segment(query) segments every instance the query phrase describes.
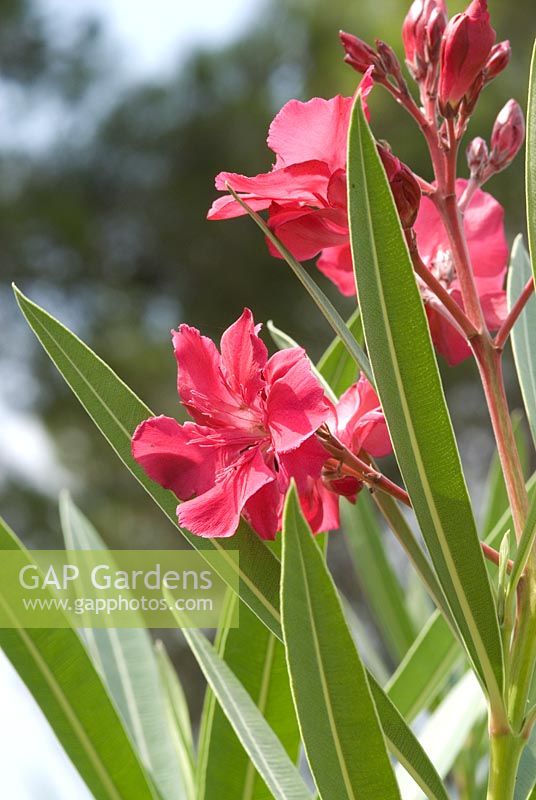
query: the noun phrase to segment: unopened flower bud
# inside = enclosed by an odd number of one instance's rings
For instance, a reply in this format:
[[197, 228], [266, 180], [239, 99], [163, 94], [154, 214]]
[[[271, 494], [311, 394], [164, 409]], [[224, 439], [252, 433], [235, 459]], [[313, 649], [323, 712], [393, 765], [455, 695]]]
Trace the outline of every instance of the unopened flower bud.
[[485, 80], [489, 82], [499, 75], [507, 66], [510, 60], [511, 54], [511, 48], [509, 40], [505, 40], [496, 44], [492, 49], [484, 68]]
[[439, 85], [439, 99], [442, 110], [447, 107], [456, 108], [463, 97], [474, 85], [485, 66], [494, 43], [496, 34], [490, 23], [487, 0], [473, 0], [466, 11], [453, 17], [446, 26], [441, 45], [441, 67]]
[[519, 104], [511, 98], [498, 114], [492, 131], [490, 163], [496, 171], [500, 171], [509, 165], [519, 151], [523, 143], [525, 135], [525, 125], [523, 112]]
[[434, 66], [438, 60], [441, 40], [447, 21], [445, 9], [442, 0], [414, 0], [405, 19], [402, 30], [407, 65], [414, 78], [419, 81], [425, 77], [429, 66]]
[[488, 147], [486, 142], [482, 137], [477, 137], [471, 141], [467, 148], [466, 153], [467, 161], [470, 172], [472, 178], [477, 178], [482, 175], [483, 172], [488, 163], [489, 155]]
[[378, 144], [378, 151], [385, 169], [404, 231], [410, 229], [416, 221], [421, 199], [421, 192], [420, 187], [412, 171], [386, 148]]
[[364, 74], [370, 66], [378, 67], [379, 63], [378, 55], [374, 49], [364, 41], [353, 35], [340, 30], [339, 35], [340, 40], [345, 51], [345, 62], [358, 72]]
[[393, 49], [388, 44], [381, 40], [377, 39], [376, 41], [376, 45], [381, 64], [384, 70], [387, 75], [392, 75], [396, 77], [401, 76], [401, 71], [398, 59]]

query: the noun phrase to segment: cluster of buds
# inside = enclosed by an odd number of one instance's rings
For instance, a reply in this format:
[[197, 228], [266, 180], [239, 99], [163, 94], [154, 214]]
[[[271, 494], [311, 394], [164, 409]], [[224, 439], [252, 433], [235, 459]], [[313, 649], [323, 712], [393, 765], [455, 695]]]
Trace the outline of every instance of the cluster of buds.
[[376, 39], [376, 49], [352, 34], [340, 30], [339, 37], [345, 52], [345, 62], [362, 75], [369, 70], [373, 81], [384, 82], [390, 77], [399, 89], [405, 88], [405, 84], [398, 59], [393, 49], [384, 41]]
[[443, 0], [415, 0], [408, 13], [403, 24], [402, 33], [407, 65], [412, 76], [420, 84], [426, 86], [429, 92], [435, 82], [439, 62], [441, 42], [447, 23], [447, 15]]
[[467, 161], [470, 172], [471, 178], [476, 184], [481, 185], [492, 175], [506, 168], [513, 160], [523, 145], [525, 134], [525, 125], [523, 111], [517, 102], [511, 98], [505, 105], [498, 114], [493, 127], [491, 138], [491, 150], [483, 138], [477, 137], [471, 141], [466, 151]]

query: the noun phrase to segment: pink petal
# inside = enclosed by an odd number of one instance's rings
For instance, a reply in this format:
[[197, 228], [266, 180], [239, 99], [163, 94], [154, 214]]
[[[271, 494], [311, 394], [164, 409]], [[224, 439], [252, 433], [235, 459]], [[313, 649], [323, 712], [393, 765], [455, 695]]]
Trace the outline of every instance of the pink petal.
[[481, 299], [482, 307], [486, 324], [491, 333], [498, 330], [506, 318], [508, 313], [506, 292], [500, 291], [498, 292], [491, 292], [482, 296]]
[[310, 478], [316, 479], [320, 477], [322, 468], [330, 456], [320, 443], [317, 437], [314, 435], [307, 439], [297, 448], [279, 456], [280, 474], [279, 486], [282, 492], [285, 494], [291, 479], [295, 480], [299, 492], [305, 490], [309, 483]]
[[[227, 184], [231, 186], [235, 192], [241, 195], [248, 205], [257, 210], [267, 208], [272, 201], [281, 203], [297, 201], [318, 206], [320, 198], [327, 196], [330, 173], [326, 165], [320, 161], [304, 161], [304, 162], [250, 177], [236, 173], [222, 172], [216, 178], [216, 188], [221, 191], [227, 191]], [[208, 219], [223, 219], [247, 213], [233, 197], [227, 194], [226, 197], [217, 199], [208, 213]]]
[[467, 342], [464, 338], [445, 318], [445, 317], [432, 307], [427, 305], [426, 310], [433, 342], [437, 350], [445, 359], [450, 366], [455, 366], [471, 356], [471, 351]]
[[291, 100], [284, 106], [274, 119], [269, 130], [268, 145], [277, 155], [276, 167], [286, 166], [313, 159], [325, 162], [331, 172], [345, 167], [348, 130], [353, 98], [338, 96], [330, 99], [314, 98], [305, 103], [297, 100]]
[[178, 367], [178, 391], [183, 403], [195, 420], [202, 424], [220, 424], [228, 419], [228, 411], [239, 405], [239, 400], [232, 395], [223, 378], [220, 368], [220, 355], [214, 343], [208, 337], [202, 336], [198, 330], [182, 323], [178, 331], [172, 331], [173, 344]]
[[262, 539], [269, 540], [273, 540], [276, 534], [281, 528], [281, 515], [284, 497], [278, 488], [277, 481], [273, 481], [266, 484], [250, 497], [245, 506], [244, 511], [244, 516], [253, 529]]
[[339, 529], [339, 496], [326, 488], [321, 480], [314, 480], [310, 479], [307, 489], [300, 494], [300, 502], [302, 510], [313, 532], [314, 533], [327, 532]]
[[[291, 252], [297, 260], [308, 260], [314, 257], [325, 247], [345, 243], [348, 239], [346, 212], [335, 208], [311, 209], [294, 205], [288, 206], [270, 206], [269, 224], [274, 233]], [[269, 250], [273, 255], [281, 258], [280, 251], [268, 241]]]
[[320, 271], [334, 283], [342, 294], [346, 296], [354, 296], [356, 293], [355, 280], [352, 261], [351, 250], [349, 243], [337, 246], [323, 248], [320, 257], [317, 261], [317, 266]]
[[235, 395], [242, 398], [244, 404], [251, 406], [264, 385], [262, 370], [267, 362], [268, 354], [267, 348], [257, 334], [252, 313], [249, 309], [244, 309], [241, 317], [226, 330], [221, 339], [221, 355], [222, 369], [229, 387]]
[[[507, 265], [508, 251], [504, 229], [504, 212], [499, 203], [488, 193], [477, 189], [464, 215], [464, 224], [475, 277], [479, 280], [491, 280], [495, 289], [501, 289]], [[414, 228], [420, 254], [427, 265], [431, 263], [439, 251], [450, 251], [450, 243], [438, 212], [431, 200], [423, 195]], [[468, 182], [459, 178], [456, 183], [456, 193], [459, 198]], [[487, 284], [483, 284], [483, 288], [490, 288]]]
[[347, 445], [351, 451], [357, 454], [362, 450], [375, 457], [382, 457], [392, 452], [392, 447], [386, 423], [379, 400], [373, 388], [365, 377], [361, 376], [358, 382], [352, 385], [341, 397], [337, 406], [337, 433], [342, 442]]
[[180, 425], [176, 420], [163, 416], [147, 419], [138, 426], [132, 438], [131, 448], [133, 457], [151, 479], [165, 488], [170, 489], [181, 499], [187, 499], [208, 489], [214, 481], [215, 471], [215, 460], [211, 451], [196, 444], [192, 439], [199, 439], [200, 429], [191, 423]]
[[312, 373], [309, 360], [302, 348], [291, 348], [277, 353], [268, 361], [265, 371], [265, 377], [268, 384], [266, 406], [266, 419], [276, 453], [283, 453], [294, 449], [313, 433], [326, 419], [330, 409], [325, 399], [322, 388]]
[[214, 486], [203, 494], [180, 505], [177, 510], [179, 523], [195, 534], [204, 537], [228, 537], [236, 533], [240, 520], [240, 516], [248, 500], [260, 489], [275, 478], [275, 474], [264, 461], [260, 450], [253, 449], [218, 476]]

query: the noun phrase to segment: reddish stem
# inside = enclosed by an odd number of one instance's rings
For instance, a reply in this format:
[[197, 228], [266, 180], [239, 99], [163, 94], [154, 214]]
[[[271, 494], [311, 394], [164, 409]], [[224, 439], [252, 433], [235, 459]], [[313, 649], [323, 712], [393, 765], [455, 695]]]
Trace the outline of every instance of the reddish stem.
[[509, 335], [514, 325], [534, 291], [534, 279], [532, 275], [527, 282], [518, 299], [510, 311], [496, 335], [494, 341], [494, 345], [497, 349], [501, 350], [504, 346]]
[[408, 244], [415, 271], [442, 303], [449, 312], [463, 332], [468, 340], [479, 334], [478, 332], [463, 310], [436, 277], [431, 273], [422, 260], [417, 248], [414, 236], [408, 236]]

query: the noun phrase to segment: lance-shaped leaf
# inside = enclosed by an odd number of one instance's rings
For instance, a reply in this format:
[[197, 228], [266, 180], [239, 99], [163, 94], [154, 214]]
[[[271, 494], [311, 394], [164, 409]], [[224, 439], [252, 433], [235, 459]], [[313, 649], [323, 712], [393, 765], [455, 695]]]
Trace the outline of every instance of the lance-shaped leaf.
[[[350, 356], [343, 342], [339, 337], [335, 337], [323, 354], [318, 362], [317, 369], [338, 397], [356, 381], [358, 376], [355, 362]], [[348, 328], [360, 346], [363, 346], [363, 331], [360, 311], [358, 307], [346, 322]]]
[[360, 660], [346, 622], [337, 593], [321, 552], [315, 543], [301, 513], [296, 493], [293, 488], [289, 493], [284, 510], [281, 600], [283, 633], [293, 696], [305, 750], [320, 796], [366, 800], [381, 797], [388, 800], [400, 797], [364, 668]]
[[[118, 708], [145, 766], [149, 769], [164, 800], [182, 800], [188, 796], [188, 773], [183, 774], [173, 746], [161, 679], [150, 635], [144, 626], [143, 616], [139, 614], [137, 627], [121, 629], [107, 628], [85, 630], [84, 637], [89, 654], [104, 680]], [[66, 550], [104, 550], [106, 546], [94, 527], [75, 505], [69, 495], [64, 492], [60, 498], [60, 514]], [[74, 584], [79, 597], [84, 597], [85, 586], [80, 580]], [[81, 552], [80, 559], [83, 564], [86, 558]], [[87, 587], [89, 596], [92, 587]]]
[[176, 509], [178, 500], [173, 493], [162, 488], [149, 479], [132, 457], [130, 448], [131, 436], [139, 423], [153, 414], [112, 370], [76, 336], [50, 315], [15, 289], [17, 301], [30, 326], [62, 376], [122, 461], [190, 544], [202, 554], [204, 550], [216, 550], [224, 557], [227, 550], [239, 550], [240, 595], [244, 601], [276, 635], [280, 636], [279, 602], [278, 597], [280, 565], [278, 560], [264, 543], [243, 522], [235, 535], [227, 539], [207, 539], [195, 536], [177, 526]]
[[[26, 629], [17, 626], [17, 608], [12, 605], [9, 597], [0, 587], [0, 603], [13, 622], [13, 628], [0, 630], [0, 646], [32, 694], [74, 765], [97, 800], [157, 800], [157, 795], [152, 788], [151, 780], [143, 768], [116, 710], [79, 636], [72, 628], [50, 629]], [[30, 553], [0, 518], [0, 550], [18, 550], [27, 557], [29, 565], [33, 563]], [[54, 595], [43, 589], [42, 596], [52, 598]]]
[[434, 768], [406, 723], [373, 677], [366, 674], [348, 628], [337, 591], [322, 555], [302, 514], [296, 492], [292, 488], [287, 498], [284, 515], [282, 597], [282, 621], [291, 686], [306, 753], [321, 796], [365, 800], [398, 798], [399, 794], [386, 751], [386, 739], [389, 748], [433, 800], [447, 800], [446, 792]]
[[[511, 333], [512, 345], [515, 363], [523, 400], [534, 442], [536, 442], [536, 297], [533, 293], [515, 324]], [[510, 268], [508, 272], [507, 287], [508, 304], [509, 308], [513, 306], [531, 275], [531, 266], [529, 256], [523, 242], [522, 235], [517, 235], [512, 250]]]
[[[219, 655], [252, 698], [260, 713], [277, 736], [293, 763], [297, 763], [300, 741], [299, 730], [293, 709], [283, 645], [243, 603], [239, 608], [239, 627], [229, 627], [228, 621], [233, 618], [234, 605], [239, 601], [236, 595], [229, 594], [227, 613], [223, 613], [215, 647]], [[199, 765], [196, 799], [209, 800], [216, 797], [220, 800], [271, 800], [272, 795], [258, 773], [209, 687], [206, 694], [199, 740]]]
[[183, 632], [187, 642], [213, 692], [252, 762], [276, 800], [311, 800], [311, 797], [299, 773], [276, 735], [264, 718], [253, 700], [229, 667], [203, 635], [198, 630], [185, 628]]
[[405, 604], [404, 592], [387, 555], [382, 533], [371, 498], [368, 493], [362, 492], [354, 506], [346, 502], [341, 508], [344, 531], [354, 568], [386, 645], [396, 664], [405, 655], [417, 635]]
[[531, 63], [528, 98], [527, 121], [526, 164], [526, 188], [527, 210], [527, 223], [529, 239], [529, 248], [531, 256], [533, 274], [536, 279], [536, 41], [534, 45]]
[[349, 149], [349, 212], [352, 246], [366, 342], [396, 456], [424, 538], [453, 615], [473, 664], [489, 693], [500, 707], [503, 681], [503, 662], [501, 640], [491, 588], [480, 547], [471, 506], [420, 295], [388, 182], [358, 96], [351, 123]]

